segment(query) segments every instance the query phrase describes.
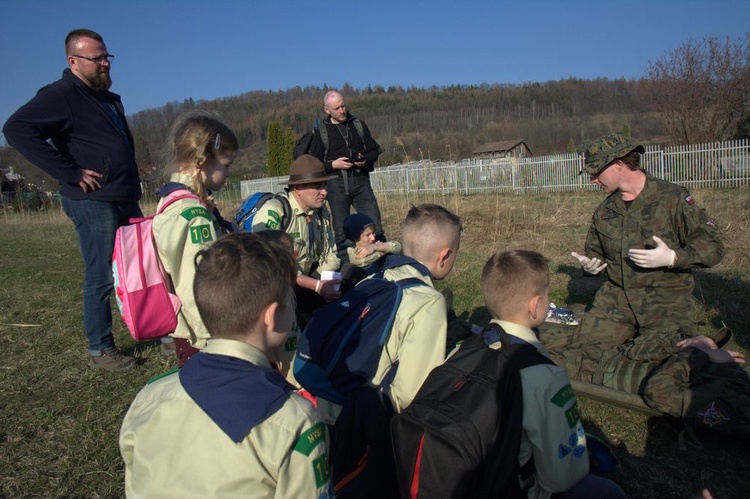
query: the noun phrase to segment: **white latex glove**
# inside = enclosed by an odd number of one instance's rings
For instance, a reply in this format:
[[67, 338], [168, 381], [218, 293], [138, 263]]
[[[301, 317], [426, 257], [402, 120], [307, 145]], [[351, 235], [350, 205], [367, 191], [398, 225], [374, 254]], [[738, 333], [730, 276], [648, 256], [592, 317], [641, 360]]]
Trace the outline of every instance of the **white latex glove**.
[[571, 252], [571, 256], [577, 259], [581, 265], [583, 270], [588, 273], [593, 275], [597, 275], [605, 269], [607, 265], [606, 263], [602, 263], [598, 258], [591, 259], [583, 255], [581, 255], [575, 252]]
[[676, 253], [668, 247], [657, 235], [652, 237], [657, 246], [652, 249], [629, 249], [628, 255], [635, 264], [643, 268], [648, 268], [671, 267], [674, 263]]

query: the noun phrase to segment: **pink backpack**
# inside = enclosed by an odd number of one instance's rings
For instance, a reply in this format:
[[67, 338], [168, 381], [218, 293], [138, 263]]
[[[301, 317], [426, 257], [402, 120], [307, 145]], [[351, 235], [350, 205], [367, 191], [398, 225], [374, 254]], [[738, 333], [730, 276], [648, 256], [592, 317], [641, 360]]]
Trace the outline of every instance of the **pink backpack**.
[[182, 305], [179, 299], [172, 291], [173, 285], [160, 260], [153, 236], [153, 219], [170, 205], [179, 200], [189, 198], [201, 199], [186, 189], [179, 189], [166, 196], [162, 205], [155, 215], [143, 218], [130, 219], [131, 224], [119, 227], [116, 232], [112, 263], [117, 303], [122, 317], [132, 337], [139, 341], [159, 338], [174, 332], [177, 325], [177, 313]]

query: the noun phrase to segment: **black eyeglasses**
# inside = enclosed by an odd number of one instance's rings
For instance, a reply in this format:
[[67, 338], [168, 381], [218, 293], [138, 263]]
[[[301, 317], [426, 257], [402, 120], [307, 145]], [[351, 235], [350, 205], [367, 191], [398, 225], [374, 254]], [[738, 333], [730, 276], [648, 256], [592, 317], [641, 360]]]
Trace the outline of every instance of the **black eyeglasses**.
[[105, 62], [111, 63], [115, 56], [111, 54], [105, 54], [98, 56], [94, 57], [90, 57], [73, 54], [70, 56], [83, 59], [93, 62], [98, 65], [102, 65]]

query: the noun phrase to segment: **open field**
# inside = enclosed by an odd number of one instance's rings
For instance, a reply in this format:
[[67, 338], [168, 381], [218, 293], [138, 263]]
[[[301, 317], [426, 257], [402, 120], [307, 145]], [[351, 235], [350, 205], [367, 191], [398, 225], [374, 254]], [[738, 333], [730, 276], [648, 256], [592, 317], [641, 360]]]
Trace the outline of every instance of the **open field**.
[[[158, 344], [133, 342], [119, 319], [115, 318], [115, 335], [121, 348], [141, 358], [141, 366], [125, 374], [89, 371], [82, 325], [82, 265], [72, 226], [59, 210], [35, 213], [0, 214], [0, 420], [0, 497], [118, 497], [123, 495], [123, 468], [117, 448], [118, 428], [130, 402], [147, 379], [173, 367], [175, 361], [159, 356]], [[552, 300], [558, 305], [590, 303], [601, 280], [581, 277], [578, 263], [568, 253], [581, 250], [591, 213], [604, 196], [598, 192], [548, 195], [434, 196], [416, 199], [385, 197], [380, 200], [386, 232], [391, 237], [399, 237], [399, 224], [410, 204], [426, 201], [442, 204], [461, 216], [465, 229], [455, 269], [441, 286], [448, 285], [454, 290], [456, 312], [480, 324], [488, 319], [479, 288], [479, 272], [488, 255], [499, 250], [521, 248], [538, 250], [552, 260]], [[698, 496], [702, 487], [708, 487], [717, 499], [750, 497], [750, 462], [746, 441], [714, 434], [698, 433], [702, 448], [678, 446], [677, 427], [667, 418], [653, 418], [586, 400], [579, 401], [586, 429], [607, 439], [622, 462], [622, 471], [612, 476], [633, 498], [686, 498]], [[748, 354], [750, 336], [745, 325], [750, 324], [750, 189], [692, 192], [698, 203], [706, 207], [724, 232], [728, 255], [717, 268], [697, 272], [695, 319], [700, 331], [710, 335], [724, 323], [735, 330], [738, 348]], [[227, 217], [233, 214], [239, 200], [224, 200], [219, 204]], [[155, 206], [143, 206], [145, 213], [153, 212]]]

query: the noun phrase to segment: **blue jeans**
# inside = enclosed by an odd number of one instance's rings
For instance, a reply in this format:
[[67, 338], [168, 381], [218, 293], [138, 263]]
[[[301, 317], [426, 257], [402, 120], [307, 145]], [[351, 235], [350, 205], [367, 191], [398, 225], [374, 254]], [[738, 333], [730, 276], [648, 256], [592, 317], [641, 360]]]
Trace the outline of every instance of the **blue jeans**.
[[331, 211], [336, 243], [340, 247], [346, 238], [344, 232], [344, 220], [350, 213], [350, 209], [353, 205], [356, 212], [370, 217], [376, 223], [376, 234], [382, 233], [381, 214], [371, 186], [369, 176], [365, 175], [348, 176], [348, 194], [345, 187], [343, 178], [339, 177], [327, 181], [327, 197]]
[[113, 288], [113, 277], [111, 263], [116, 230], [119, 226], [128, 224], [130, 218], [141, 217], [142, 213], [137, 202], [120, 203], [90, 200], [73, 200], [62, 197], [63, 210], [74, 224], [85, 268], [83, 291], [84, 306], [83, 313], [84, 329], [88, 342], [89, 355], [100, 355], [115, 348], [114, 338], [112, 334], [112, 317], [110, 299]]

